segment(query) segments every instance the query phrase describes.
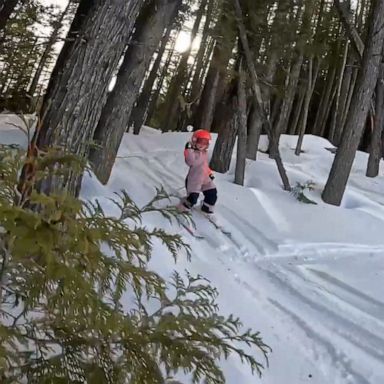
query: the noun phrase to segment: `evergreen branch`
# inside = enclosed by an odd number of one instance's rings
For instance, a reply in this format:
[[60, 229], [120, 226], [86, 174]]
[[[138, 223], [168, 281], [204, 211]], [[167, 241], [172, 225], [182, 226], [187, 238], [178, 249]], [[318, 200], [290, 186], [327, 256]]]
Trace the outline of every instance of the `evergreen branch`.
[[[0, 314], [5, 321], [0, 323], [0, 363], [5, 376], [3, 382], [31, 382], [38, 381], [91, 382], [102, 377], [104, 382], [148, 384], [164, 382], [164, 373], [183, 371], [190, 372], [195, 383], [204, 378], [207, 383], [224, 383], [224, 376], [218, 364], [220, 357], [228, 358], [231, 353], [236, 354], [256, 372], [260, 372], [263, 366], [251, 354], [255, 351], [268, 351], [258, 333], [241, 332], [241, 322], [235, 317], [224, 318], [218, 315], [217, 290], [203, 277], [175, 272], [170, 283], [149, 268], [154, 239], [160, 240], [175, 261], [182, 250], [190, 254], [190, 246], [178, 235], [169, 234], [159, 227], [149, 230], [141, 225], [133, 227], [128, 219], [141, 224], [141, 215], [152, 210], [160, 212], [159, 204], [165, 197], [165, 192], [159, 188], [157, 195], [140, 210], [125, 192], [121, 192], [116, 200], [121, 213], [118, 217], [108, 217], [99, 201], [84, 202], [70, 196], [57, 194], [43, 195], [31, 185], [27, 205], [15, 202], [13, 189], [17, 183], [17, 173], [23, 165], [18, 154], [0, 148], [0, 159], [6, 158], [6, 163], [0, 162], [0, 227], [0, 254], [4, 263], [1, 290]], [[72, 163], [72, 158], [51, 153], [44, 163], [48, 168], [56, 161], [68, 167]], [[239, 345], [245, 346], [253, 352], [244, 351]], [[36, 172], [36, 181], [42, 175]]]

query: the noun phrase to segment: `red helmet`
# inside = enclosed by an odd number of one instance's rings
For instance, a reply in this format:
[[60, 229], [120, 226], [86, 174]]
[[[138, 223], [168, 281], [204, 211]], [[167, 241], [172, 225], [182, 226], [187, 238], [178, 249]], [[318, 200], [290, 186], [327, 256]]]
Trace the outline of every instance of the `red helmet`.
[[211, 140], [211, 136], [210, 132], [209, 132], [205, 130], [200, 130], [202, 129], [195, 131], [192, 137], [192, 141], [195, 142], [200, 139], [204, 139], [209, 141]]

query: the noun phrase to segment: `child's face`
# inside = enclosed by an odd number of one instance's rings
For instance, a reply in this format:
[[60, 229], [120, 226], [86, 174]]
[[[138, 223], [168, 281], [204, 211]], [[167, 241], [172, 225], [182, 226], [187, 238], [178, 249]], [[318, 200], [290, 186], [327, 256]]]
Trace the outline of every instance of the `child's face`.
[[198, 150], [204, 150], [208, 149], [209, 145], [209, 140], [205, 139], [198, 139], [196, 142], [196, 146]]

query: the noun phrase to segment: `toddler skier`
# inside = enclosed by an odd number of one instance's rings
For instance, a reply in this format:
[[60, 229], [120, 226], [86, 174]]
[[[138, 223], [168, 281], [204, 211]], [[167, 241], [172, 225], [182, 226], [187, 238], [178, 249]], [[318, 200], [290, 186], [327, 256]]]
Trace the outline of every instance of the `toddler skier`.
[[198, 130], [193, 133], [191, 141], [186, 144], [184, 152], [185, 162], [189, 167], [189, 171], [186, 180], [187, 197], [183, 199], [179, 207], [182, 211], [190, 210], [198, 201], [199, 196], [201, 192], [204, 194], [204, 200], [201, 209], [206, 215], [212, 215], [214, 211], [214, 207], [217, 200], [217, 190], [213, 181], [214, 179], [213, 173], [208, 164], [208, 149], [211, 139], [211, 134], [205, 130]]

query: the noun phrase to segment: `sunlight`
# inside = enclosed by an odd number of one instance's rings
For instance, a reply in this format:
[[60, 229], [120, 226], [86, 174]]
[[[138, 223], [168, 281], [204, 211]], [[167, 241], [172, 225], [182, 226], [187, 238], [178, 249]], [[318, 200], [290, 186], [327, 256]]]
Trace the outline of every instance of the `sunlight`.
[[188, 50], [190, 46], [191, 43], [190, 38], [190, 34], [184, 31], [181, 31], [178, 36], [176, 41], [175, 50], [181, 53], [182, 53]]
[[46, 6], [53, 5], [58, 6], [62, 9], [63, 9], [67, 6], [68, 2], [68, 0], [39, 0], [39, 2]]
[[[175, 50], [180, 53], [184, 53], [185, 52], [190, 48], [191, 42], [191, 38], [190, 33], [183, 31], [181, 31], [178, 36], [176, 41]], [[201, 43], [201, 37], [197, 36], [194, 41], [192, 47], [192, 52], [197, 51]]]

